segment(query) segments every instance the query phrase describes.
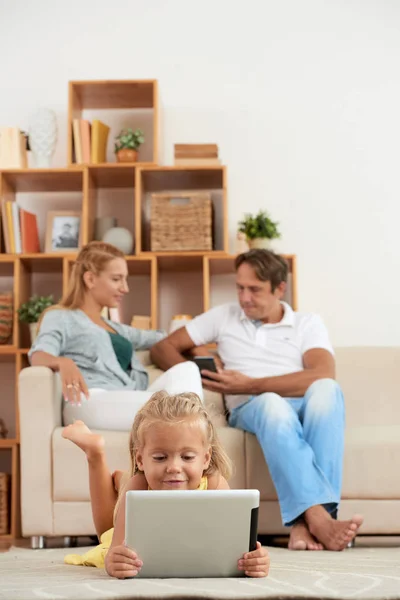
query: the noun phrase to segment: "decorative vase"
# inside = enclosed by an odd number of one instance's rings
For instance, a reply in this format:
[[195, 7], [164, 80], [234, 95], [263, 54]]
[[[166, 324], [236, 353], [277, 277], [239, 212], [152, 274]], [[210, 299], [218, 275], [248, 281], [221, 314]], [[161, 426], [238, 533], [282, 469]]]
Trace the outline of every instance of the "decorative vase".
[[250, 249], [271, 249], [271, 240], [268, 238], [255, 238], [253, 239], [248, 239], [248, 244]]
[[169, 334], [186, 325], [186, 323], [192, 320], [192, 316], [187, 314], [179, 314], [172, 317], [169, 330]]
[[106, 216], [104, 217], [100, 217], [95, 219], [95, 228], [94, 239], [97, 241], [102, 241], [106, 233], [111, 229], [117, 226], [117, 221], [116, 217], [110, 217]]
[[133, 237], [132, 233], [128, 230], [124, 228], [120, 227], [113, 227], [107, 231], [103, 237], [103, 241], [110, 244], [114, 246], [123, 252], [123, 253], [128, 255], [132, 253], [133, 247]]
[[116, 153], [117, 161], [118, 162], [126, 163], [127, 162], [137, 162], [138, 155], [138, 151], [133, 149], [123, 148]]
[[55, 112], [46, 108], [41, 108], [32, 116], [32, 123], [29, 132], [29, 142], [33, 155], [36, 168], [49, 168], [51, 165], [51, 160], [55, 150], [57, 139], [57, 122]]
[[29, 323], [30, 336], [31, 340], [31, 344], [32, 346], [38, 334], [38, 322], [33, 322], [35, 323]]

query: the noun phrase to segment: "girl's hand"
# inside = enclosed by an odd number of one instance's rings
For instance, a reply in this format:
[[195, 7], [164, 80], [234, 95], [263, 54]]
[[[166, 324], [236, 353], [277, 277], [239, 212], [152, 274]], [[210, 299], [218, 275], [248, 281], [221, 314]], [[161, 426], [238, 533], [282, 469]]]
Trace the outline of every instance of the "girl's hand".
[[59, 371], [61, 379], [63, 395], [65, 400], [80, 405], [81, 403], [81, 392], [88, 398], [89, 396], [88, 388], [80, 371], [76, 364], [70, 359], [62, 356], [59, 360]]
[[269, 555], [266, 549], [261, 546], [260, 542], [257, 542], [257, 546], [256, 550], [244, 554], [242, 558], [238, 562], [238, 569], [244, 571], [247, 576], [252, 577], [265, 577], [269, 574], [270, 560]]
[[105, 567], [106, 571], [110, 576], [122, 579], [135, 577], [139, 572], [143, 564], [134, 550], [131, 549], [125, 545], [119, 545], [110, 548], [106, 556], [105, 563]]

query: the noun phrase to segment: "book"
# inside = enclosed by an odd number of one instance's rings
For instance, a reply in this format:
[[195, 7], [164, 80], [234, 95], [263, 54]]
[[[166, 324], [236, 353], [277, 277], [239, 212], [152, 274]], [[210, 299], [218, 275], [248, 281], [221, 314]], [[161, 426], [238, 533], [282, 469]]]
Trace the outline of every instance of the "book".
[[20, 218], [19, 207], [15, 201], [11, 202], [12, 218], [14, 236], [15, 252], [17, 254], [21, 254], [22, 252], [21, 232], [20, 223]]
[[222, 164], [219, 158], [175, 158], [174, 162], [175, 166], [217, 166]]
[[110, 128], [105, 124], [99, 120], [93, 120], [92, 125], [91, 131], [92, 135], [91, 138], [91, 161], [93, 164], [97, 164], [106, 162], [106, 154], [108, 138]]
[[15, 252], [15, 240], [13, 223], [12, 206], [10, 206], [14, 203], [10, 201], [6, 201], [5, 204], [6, 216], [6, 220], [9, 239], [9, 248], [8, 252], [14, 254]]
[[218, 157], [218, 144], [174, 144], [174, 155], [177, 157], [193, 156], [204, 157]]
[[88, 120], [80, 119], [80, 133], [82, 156], [82, 162], [85, 164], [90, 164], [91, 160], [91, 125]]
[[23, 253], [40, 253], [40, 247], [38, 230], [37, 217], [36, 215], [25, 210], [20, 207], [20, 222], [21, 228], [22, 250]]
[[83, 163], [82, 146], [81, 136], [80, 123], [80, 119], [73, 119], [72, 127], [73, 129], [73, 143], [74, 147], [75, 161], [78, 165]]
[[26, 141], [24, 136], [18, 128], [8, 127], [0, 127], [0, 168], [27, 168], [27, 162]]

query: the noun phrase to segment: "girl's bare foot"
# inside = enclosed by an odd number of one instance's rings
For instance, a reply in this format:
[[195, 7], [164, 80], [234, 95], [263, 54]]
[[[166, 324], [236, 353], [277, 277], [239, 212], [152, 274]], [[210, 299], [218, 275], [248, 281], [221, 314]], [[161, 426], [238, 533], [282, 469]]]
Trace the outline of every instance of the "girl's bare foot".
[[360, 527], [364, 521], [362, 515], [354, 515], [349, 521], [337, 521], [333, 519], [321, 505], [312, 507], [305, 512], [305, 519], [310, 532], [327, 550], [340, 551], [346, 548], [349, 544], [356, 536]]
[[311, 534], [307, 526], [303, 521], [299, 521], [299, 522], [292, 526], [288, 546], [289, 550], [304, 550], [315, 551], [324, 549], [323, 545], [316, 540]]
[[83, 421], [77, 420], [72, 424], [65, 427], [62, 433], [62, 437], [71, 441], [84, 451], [88, 458], [92, 458], [103, 452], [104, 444], [104, 439], [102, 435], [92, 433]]

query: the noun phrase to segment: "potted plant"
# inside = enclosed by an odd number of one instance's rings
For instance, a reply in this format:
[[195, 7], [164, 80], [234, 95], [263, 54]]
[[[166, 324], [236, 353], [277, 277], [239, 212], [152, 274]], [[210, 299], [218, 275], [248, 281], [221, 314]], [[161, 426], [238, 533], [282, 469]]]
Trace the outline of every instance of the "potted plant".
[[27, 323], [30, 329], [31, 343], [33, 343], [37, 335], [38, 327], [38, 322], [43, 311], [54, 304], [53, 295], [45, 296], [33, 295], [27, 302], [22, 304], [18, 310], [19, 320], [23, 323]]
[[254, 217], [250, 214], [245, 214], [245, 218], [239, 223], [239, 232], [245, 233], [248, 244], [250, 248], [269, 248], [271, 240], [281, 237], [278, 227], [279, 223], [272, 221], [266, 211], [260, 210]]
[[144, 135], [141, 129], [137, 129], [134, 131], [130, 128], [121, 130], [120, 134], [115, 139], [115, 152], [118, 162], [137, 162], [138, 154], [138, 149], [145, 140]]

